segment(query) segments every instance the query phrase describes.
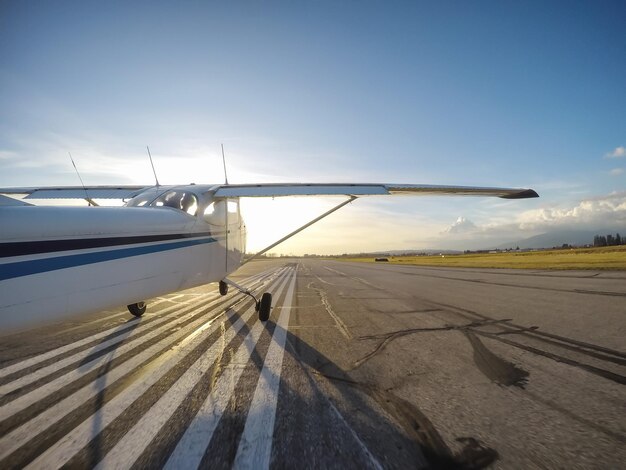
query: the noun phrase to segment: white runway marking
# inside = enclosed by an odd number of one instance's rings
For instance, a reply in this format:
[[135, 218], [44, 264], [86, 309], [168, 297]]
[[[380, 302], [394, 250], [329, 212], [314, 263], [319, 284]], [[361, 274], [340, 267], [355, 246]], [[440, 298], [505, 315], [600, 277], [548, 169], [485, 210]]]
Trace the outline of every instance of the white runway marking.
[[[157, 315], [176, 312], [165, 319], [160, 316], [149, 324], [155, 330], [138, 337], [142, 327], [137, 319], [114, 327], [12, 365], [0, 370], [0, 377], [15, 374], [17, 378], [1, 386], [0, 390], [15, 393], [16, 397], [0, 408], [0, 423], [23, 411], [27, 417], [11, 423], [0, 440], [0, 462], [31, 462], [28, 468], [57, 468], [67, 463], [75, 456], [89, 451], [87, 447], [114, 421], [122, 418], [131, 405], [147, 397], [146, 392], [160, 380], [223, 324], [228, 325], [219, 339], [208, 347], [202, 358], [184, 371], [180, 379], [161, 396], [156, 396], [157, 402], [139, 420], [128, 434], [116, 442], [100, 464], [101, 468], [130, 466], [151, 444], [155, 436], [219, 356], [224, 347], [238, 334], [250, 315], [249, 310], [231, 326], [222, 313], [215, 315], [217, 298], [235, 301], [236, 297], [207, 296], [213, 302], [206, 306], [206, 293], [194, 299], [182, 308], [179, 293], [176, 304], [163, 308]], [[187, 451], [184, 459], [177, 458], [176, 450], [170, 455], [169, 468], [179, 467], [182, 462], [200, 461], [252, 353], [265, 328], [262, 322], [256, 322], [215, 383], [212, 391], [195, 418], [207, 413], [213, 416], [214, 424], [207, 435], [207, 419], [200, 434], [192, 432], [194, 420], [179, 443]], [[242, 284], [257, 292], [269, 284], [277, 288], [275, 299], [287, 290], [288, 308], [283, 307], [277, 328], [287, 328], [289, 322], [281, 326], [292, 301], [296, 273], [292, 266], [273, 268], [246, 279]], [[58, 431], [58, 425], [71, 419], [73, 423], [43, 451], [32, 450], [27, 444], [39, 436], [44, 437], [47, 429]], [[124, 361], [70, 394], [71, 384], [124, 354]], [[276, 363], [276, 345], [271, 343], [263, 370], [279, 370], [275, 391], [277, 395], [282, 358]], [[25, 394], [20, 388], [46, 378], [63, 368], [72, 369]], [[30, 408], [39, 401], [49, 399], [50, 395], [65, 392], [59, 401], [47, 407]], [[83, 408], [87, 402], [108, 393], [108, 401], [94, 410]], [[19, 372], [62, 355], [61, 360], [19, 377]], [[185, 326], [180, 325], [205, 309], [212, 319], [200, 318]], [[109, 353], [82, 364], [89, 356], [112, 347]], [[169, 330], [170, 334], [150, 346], [142, 345]], [[74, 349], [84, 348], [94, 342], [91, 348], [73, 353]], [[271, 449], [272, 427], [269, 437], [268, 456]], [[241, 295], [236, 303], [248, 301]], [[118, 395], [112, 396], [108, 392], [109, 387]], [[275, 402], [271, 418], [273, 423], [276, 406]], [[119, 335], [114, 338], [106, 338], [112, 334]], [[267, 360], [275, 364], [269, 368]], [[163, 298], [158, 303], [167, 305]], [[80, 408], [80, 414], [72, 413]]]
[[[111, 359], [134, 347], [139, 343], [148, 339], [147, 336], [141, 336], [135, 340], [128, 341], [142, 334], [145, 329], [154, 327], [163, 324], [167, 324], [162, 327], [152, 331], [149, 335], [153, 337], [166, 329], [187, 319], [191, 314], [172, 318], [165, 316], [142, 326], [138, 321], [131, 320], [132, 326], [136, 327], [126, 334], [120, 334], [106, 341], [102, 341], [92, 348], [83, 350], [73, 355], [67, 357], [19, 378], [0, 387], [0, 394], [5, 395], [51, 374], [67, 366], [82, 360], [96, 353], [119, 343], [125, 343], [123, 347], [117, 350], [118, 354], [112, 357]], [[205, 298], [200, 300], [196, 300], [190, 308], [195, 308], [206, 302]], [[123, 332], [129, 329], [125, 324], [123, 328], [113, 329], [112, 333]], [[95, 366], [102, 361], [102, 358], [98, 358], [89, 363]], [[87, 364], [81, 366], [81, 369], [88, 371]], [[181, 306], [177, 305], [170, 308], [170, 310], [175, 310]], [[135, 326], [139, 323], [141, 326]]]
[[[137, 423], [115, 446], [96, 467], [97, 469], [124, 468], [130, 467], [143, 452], [150, 442], [157, 434], [202, 377], [213, 364], [222, 345], [215, 342], [207, 352], [201, 356]], [[243, 325], [244, 321], [238, 320], [239, 326], [228, 330], [232, 334], [224, 341], [229, 342]]]
[[263, 367], [248, 414], [245, 426], [234, 463], [234, 468], [268, 468], [270, 460], [276, 410], [282, 368], [282, 364], [296, 277], [294, 272], [287, 294]]
[[[77, 341], [38, 355], [11, 365], [4, 368], [0, 369], [0, 378], [30, 367], [44, 361], [55, 357], [59, 355], [106, 337], [116, 332], [120, 333], [133, 327], [142, 320], [138, 318], [132, 318], [123, 325], [114, 327], [100, 332]], [[162, 315], [166, 315], [171, 312], [176, 311], [179, 306], [171, 306], [155, 313]], [[209, 299], [203, 299], [204, 301], [211, 300], [218, 297], [217, 295], [201, 294], [204, 297], [209, 296]]]
[[[84, 447], [137, 399], [170, 370], [178, 364], [182, 358], [210, 335], [219, 325], [215, 324], [213, 328], [208, 328], [198, 335], [173, 357], [153, 370], [144, 380], [136, 382], [125, 391], [108, 402], [93, 415], [76, 427], [61, 440], [36, 459], [28, 468], [39, 468], [44, 469], [52, 467], [56, 468], [62, 466]], [[246, 314], [237, 320], [233, 326], [227, 332], [229, 338], [235, 335], [252, 314], [250, 309]], [[187, 374], [201, 376], [196, 363], [187, 372]], [[214, 357], [208, 357], [211, 351], [207, 351], [199, 361], [210, 361], [211, 365]], [[135, 441], [136, 435], [128, 436], [122, 438], [122, 442]], [[177, 393], [180, 391], [176, 384], [172, 389]]]
[[[107, 373], [106, 378], [107, 383], [103, 383], [97, 380], [91, 383], [47, 409], [0, 439], [0, 459], [4, 458], [19, 448], [34, 436], [51, 426], [90, 398], [100, 393], [109, 385], [132, 372], [141, 364], [156, 354], [173, 353], [178, 351], [168, 351], [172, 346], [199, 328], [206, 328], [213, 325], [210, 331], [214, 330], [220, 322], [215, 321], [221, 316], [217, 315], [212, 320], [199, 319], [161, 340]], [[5, 405], [10, 410], [15, 401]], [[42, 394], [41, 398], [45, 398], [46, 394]], [[181, 359], [175, 356], [177, 362]]]
[[[261, 322], [257, 322], [237, 351], [228, 368], [224, 370], [215, 387], [207, 398], [170, 456], [164, 469], [171, 470], [182, 468], [190, 469], [198, 467], [230, 399], [235, 387], [239, 380], [245, 365], [249, 360], [259, 338], [265, 327]], [[285, 282], [275, 295], [279, 297], [284, 289]]]
[[[164, 325], [134, 340], [124, 344], [117, 348], [109, 354], [95, 358], [84, 364], [80, 364], [77, 369], [74, 369], [42, 386], [31, 391], [0, 407], [0, 420], [4, 420], [67, 385], [77, 380], [107, 363], [138, 347], [142, 344], [156, 337], [182, 323], [198, 313], [195, 309], [184, 315], [177, 317]], [[205, 319], [200, 319], [200, 323], [206, 321]]]

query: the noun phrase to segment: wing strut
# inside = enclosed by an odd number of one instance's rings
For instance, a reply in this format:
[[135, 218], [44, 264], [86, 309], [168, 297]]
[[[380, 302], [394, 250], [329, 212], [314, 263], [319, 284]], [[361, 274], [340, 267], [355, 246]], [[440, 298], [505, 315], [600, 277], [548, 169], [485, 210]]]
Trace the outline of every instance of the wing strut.
[[352, 195], [350, 198], [343, 202], [321, 215], [302, 226], [296, 230], [290, 233], [276, 242], [258, 252], [251, 257], [244, 261], [241, 265], [245, 264], [254, 259], [265, 253], [271, 249], [295, 235], [305, 229], [331, 214], [341, 208], [357, 199], [357, 196]]

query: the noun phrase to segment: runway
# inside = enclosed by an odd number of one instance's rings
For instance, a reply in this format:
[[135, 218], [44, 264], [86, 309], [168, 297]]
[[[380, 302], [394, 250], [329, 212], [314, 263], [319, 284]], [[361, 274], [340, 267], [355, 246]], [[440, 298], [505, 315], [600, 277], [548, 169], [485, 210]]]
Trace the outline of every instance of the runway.
[[215, 284], [149, 300], [148, 312], [139, 320], [122, 309], [0, 337], [0, 468], [57, 468], [62, 466], [109, 468], [269, 468], [619, 468], [626, 459], [626, 272], [562, 272], [432, 268], [306, 259], [253, 262], [243, 267], [232, 279], [258, 293], [272, 291], [274, 299], [270, 321], [261, 324], [255, 316], [252, 299], [232, 291], [222, 298]]

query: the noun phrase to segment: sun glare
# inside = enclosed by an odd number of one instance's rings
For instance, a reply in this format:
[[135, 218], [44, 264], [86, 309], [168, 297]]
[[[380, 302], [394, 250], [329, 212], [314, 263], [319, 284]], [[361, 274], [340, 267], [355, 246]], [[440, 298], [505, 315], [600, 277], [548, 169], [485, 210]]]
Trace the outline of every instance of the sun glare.
[[[325, 212], [340, 202], [342, 198], [314, 198], [294, 197], [292, 198], [258, 199], [250, 198], [242, 199], [241, 205], [243, 217], [247, 227], [248, 236], [247, 251], [253, 253], [261, 250]], [[307, 252], [306, 244], [301, 243], [306, 239], [306, 230], [272, 251], [276, 252], [300, 254]]]

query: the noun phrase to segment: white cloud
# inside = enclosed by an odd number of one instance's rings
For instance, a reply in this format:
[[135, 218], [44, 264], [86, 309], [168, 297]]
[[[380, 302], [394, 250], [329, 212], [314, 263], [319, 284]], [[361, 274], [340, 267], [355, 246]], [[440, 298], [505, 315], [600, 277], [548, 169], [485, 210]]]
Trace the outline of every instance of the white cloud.
[[0, 150], [0, 160], [6, 160], [13, 159], [17, 157], [17, 155], [15, 152], [4, 150]]
[[433, 248], [470, 249], [489, 248], [515, 242], [539, 234], [562, 231], [581, 231], [626, 228], [626, 190], [593, 198], [589, 198], [566, 204], [562, 204], [525, 211], [515, 214], [512, 210], [507, 218], [500, 215], [488, 218], [486, 222], [477, 225], [460, 216], [455, 223], [440, 233], [438, 237], [429, 237], [422, 240], [423, 244]]
[[612, 151], [606, 154], [605, 153], [605, 158], [621, 158], [626, 157], [626, 147], [622, 146], [618, 146]]
[[582, 229], [590, 229], [609, 226], [626, 225], [626, 190], [605, 196], [583, 200], [573, 207], [557, 207], [537, 209], [523, 212], [518, 219], [520, 230], [548, 230], [552, 228], [559, 228], [568, 227]]
[[614, 176], [618, 176], [624, 173], [624, 169], [622, 168], [616, 168], [609, 171], [610, 175]]
[[469, 233], [477, 231], [477, 226], [471, 221], [463, 217], [458, 217], [456, 221], [452, 225], [445, 229], [443, 233], [454, 234]]

